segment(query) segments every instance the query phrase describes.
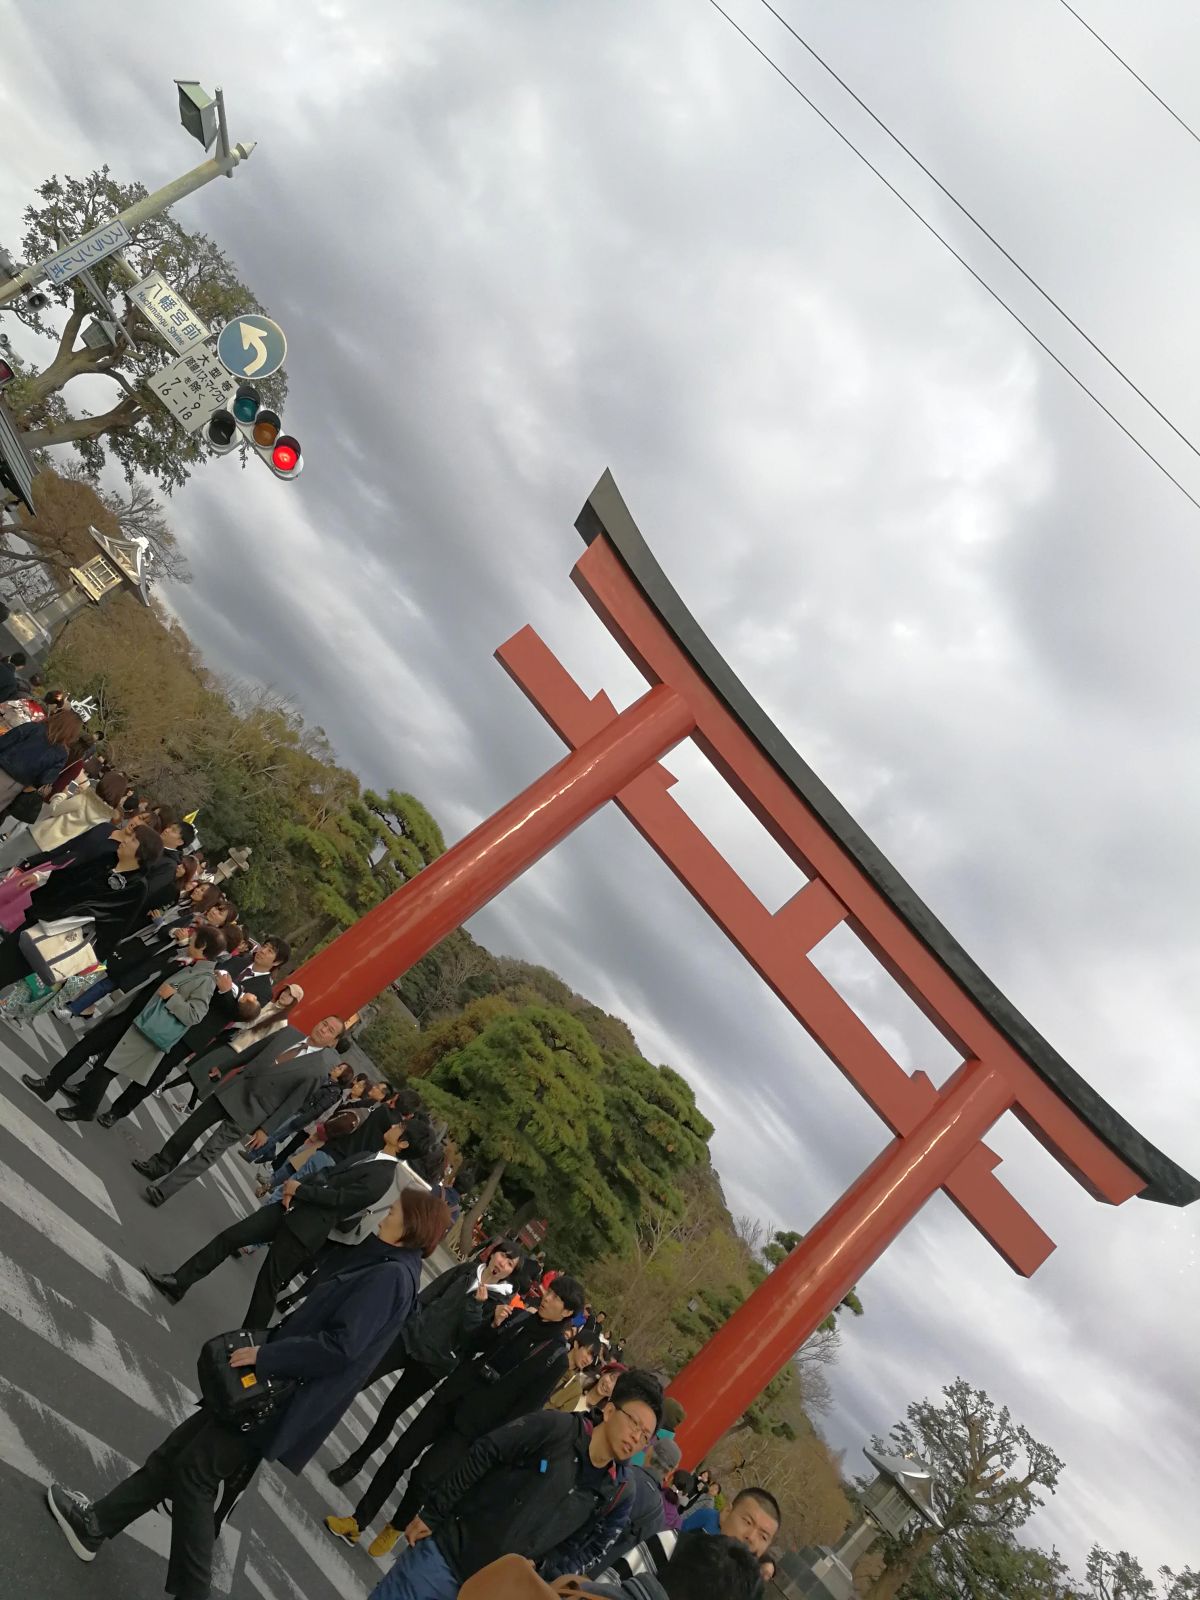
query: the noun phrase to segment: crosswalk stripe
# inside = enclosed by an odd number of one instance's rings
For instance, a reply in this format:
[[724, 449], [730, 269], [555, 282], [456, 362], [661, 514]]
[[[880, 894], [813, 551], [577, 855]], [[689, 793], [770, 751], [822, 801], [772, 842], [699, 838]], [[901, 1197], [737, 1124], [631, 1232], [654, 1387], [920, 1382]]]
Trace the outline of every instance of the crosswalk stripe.
[[169, 1325], [156, 1309], [157, 1295], [138, 1271], [7, 1166], [0, 1164], [0, 1203], [39, 1232], [89, 1273], [113, 1287], [164, 1327]]
[[263, 1500], [275, 1513], [294, 1542], [331, 1581], [342, 1600], [365, 1600], [368, 1591], [358, 1574], [340, 1553], [340, 1548], [326, 1531], [309, 1522], [297, 1508], [285, 1483], [271, 1466], [265, 1466], [260, 1471], [258, 1482]]
[[158, 1369], [113, 1335], [110, 1329], [53, 1289], [27, 1273], [12, 1260], [0, 1254], [0, 1311], [63, 1353], [90, 1374], [100, 1378], [133, 1402], [174, 1428], [194, 1406], [196, 1397], [171, 1375]]
[[[44, 1484], [55, 1481], [60, 1470], [43, 1462], [28, 1441], [28, 1436], [65, 1438], [71, 1442], [75, 1454], [90, 1461], [95, 1470], [95, 1480], [85, 1492], [108, 1489], [131, 1474], [138, 1465], [33, 1396], [0, 1378], [0, 1458], [25, 1476]], [[156, 1510], [131, 1523], [125, 1533], [166, 1561], [170, 1553], [171, 1523], [164, 1514]], [[226, 1522], [214, 1553], [213, 1586], [225, 1594], [231, 1590], [241, 1536], [240, 1531]]]
[[[49, 1057], [41, 1041], [34, 1036], [30, 1030], [8, 1020], [0, 1018], [3, 1029], [3, 1043], [5, 1048], [0, 1053], [0, 1065], [12, 1077], [19, 1078], [22, 1072], [33, 1071], [43, 1072]], [[63, 1053], [61, 1049], [54, 1053], [59, 1057]]]
[[120, 1219], [106, 1187], [86, 1165], [62, 1146], [58, 1139], [27, 1115], [14, 1103], [5, 1101], [0, 1109], [0, 1127], [12, 1134], [24, 1147], [57, 1172], [81, 1194], [117, 1223]]
[[161, 1108], [156, 1102], [152, 1095], [141, 1103], [140, 1110], [144, 1112], [163, 1142], [167, 1140], [176, 1131], [178, 1123], [173, 1124], [169, 1121]]
[[262, 1558], [267, 1554], [256, 1542], [256, 1547], [247, 1555], [243, 1571], [244, 1578], [264, 1600], [304, 1600], [302, 1593], [277, 1563], [271, 1563], [274, 1569], [269, 1577], [262, 1569], [267, 1564]]
[[27, 1046], [27, 1053], [31, 1054], [41, 1063], [60, 1057], [64, 1052], [62, 1046], [57, 1044], [52, 1046], [35, 1030], [26, 1023], [6, 1022], [6, 1026], [14, 1033], [18, 1034]]
[[38, 1042], [45, 1045], [51, 1059], [60, 1056], [64, 1053], [63, 1034], [58, 1023], [44, 1010], [31, 1019], [31, 1032]]
[[[18, 1028], [16, 1024], [7, 1023], [0, 1037], [0, 1068], [17, 1081], [23, 1074], [31, 1072], [41, 1077], [64, 1052], [64, 1047], [60, 1045], [47, 1055], [42, 1044], [28, 1028]], [[63, 1124], [64, 1129], [69, 1128], [73, 1137], [83, 1138], [82, 1128], [75, 1124]]]

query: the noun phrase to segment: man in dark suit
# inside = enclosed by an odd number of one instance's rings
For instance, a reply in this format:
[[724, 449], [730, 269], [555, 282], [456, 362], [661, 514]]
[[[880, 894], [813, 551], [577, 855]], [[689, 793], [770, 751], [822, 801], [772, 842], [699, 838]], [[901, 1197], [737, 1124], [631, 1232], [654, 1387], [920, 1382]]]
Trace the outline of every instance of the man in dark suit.
[[143, 1266], [147, 1279], [174, 1304], [196, 1283], [247, 1245], [268, 1243], [270, 1247], [258, 1277], [242, 1326], [250, 1329], [267, 1327], [279, 1295], [308, 1259], [314, 1256], [335, 1225], [367, 1210], [389, 1193], [397, 1168], [397, 1158], [405, 1143], [402, 1123], [386, 1129], [381, 1150], [356, 1155], [307, 1179], [301, 1173], [284, 1184], [281, 1202], [264, 1206], [226, 1228], [172, 1273], [156, 1273]]
[[[152, 1180], [144, 1192], [147, 1200], [156, 1207], [211, 1166], [240, 1138], [248, 1136], [251, 1149], [263, 1146], [273, 1129], [293, 1114], [336, 1062], [335, 1047], [343, 1034], [344, 1022], [335, 1015], [318, 1021], [307, 1039], [296, 1027], [287, 1027], [242, 1051], [238, 1066], [227, 1073], [155, 1156], [131, 1162], [137, 1171]], [[207, 1136], [196, 1152], [184, 1160], [192, 1146], [203, 1135]]]

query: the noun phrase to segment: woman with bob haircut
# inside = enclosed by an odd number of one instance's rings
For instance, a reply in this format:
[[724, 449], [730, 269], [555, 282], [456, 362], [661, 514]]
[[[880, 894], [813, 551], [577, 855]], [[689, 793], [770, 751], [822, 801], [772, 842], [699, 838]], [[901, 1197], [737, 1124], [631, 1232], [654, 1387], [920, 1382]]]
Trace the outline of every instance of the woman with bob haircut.
[[450, 1222], [446, 1203], [412, 1187], [401, 1194], [370, 1239], [319, 1269], [297, 1307], [258, 1342], [233, 1350], [229, 1365], [235, 1369], [254, 1368], [258, 1378], [289, 1380], [295, 1386], [267, 1421], [253, 1431], [238, 1431], [219, 1420], [205, 1401], [153, 1451], [142, 1468], [93, 1503], [53, 1482], [47, 1489], [48, 1507], [75, 1556], [89, 1563], [110, 1539], [165, 1500], [172, 1502], [171, 1544], [165, 1589], [183, 1600], [210, 1594], [213, 1553], [218, 1527], [265, 1459], [299, 1475], [340, 1421], [402, 1322], [416, 1309], [422, 1260], [432, 1253]]

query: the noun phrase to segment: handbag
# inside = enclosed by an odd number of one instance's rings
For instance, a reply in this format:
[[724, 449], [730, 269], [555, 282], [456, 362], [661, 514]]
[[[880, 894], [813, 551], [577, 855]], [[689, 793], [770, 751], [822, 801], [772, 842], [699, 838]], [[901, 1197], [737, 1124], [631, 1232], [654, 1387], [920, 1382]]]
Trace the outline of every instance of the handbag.
[[98, 963], [92, 944], [95, 928], [93, 920], [87, 917], [68, 917], [54, 921], [38, 923], [20, 933], [18, 943], [35, 973], [47, 984], [55, 984], [96, 967]]
[[292, 1398], [297, 1387], [296, 1380], [262, 1377], [254, 1366], [233, 1369], [228, 1362], [231, 1355], [236, 1349], [264, 1345], [266, 1333], [242, 1329], [218, 1335], [202, 1344], [197, 1361], [197, 1376], [203, 1404], [219, 1424], [238, 1433], [249, 1433], [275, 1422]]
[[166, 1001], [156, 994], [134, 1020], [134, 1027], [155, 1046], [164, 1052], [170, 1049], [187, 1031], [188, 1024], [177, 1017], [168, 1009]]
[[39, 790], [22, 790], [11, 802], [7, 808], [7, 815], [25, 824], [33, 824], [37, 822], [46, 803]]

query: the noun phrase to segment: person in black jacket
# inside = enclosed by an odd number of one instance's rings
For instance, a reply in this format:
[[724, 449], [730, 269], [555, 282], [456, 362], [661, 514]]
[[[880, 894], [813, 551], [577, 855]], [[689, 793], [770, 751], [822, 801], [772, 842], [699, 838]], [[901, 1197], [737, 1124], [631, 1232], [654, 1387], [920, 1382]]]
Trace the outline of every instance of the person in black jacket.
[[[144, 902], [146, 869], [159, 859], [163, 849], [158, 834], [148, 827], [130, 824], [117, 831], [115, 859], [61, 867], [40, 887], [34, 890], [22, 930], [33, 928], [40, 920], [52, 921], [69, 916], [89, 917], [93, 925], [91, 943], [96, 957], [104, 961], [138, 917]], [[0, 943], [0, 991], [28, 975], [32, 967], [16, 936], [10, 936]]]
[[514, 1312], [493, 1335], [485, 1329], [480, 1348], [460, 1362], [393, 1446], [349, 1516], [325, 1518], [328, 1531], [350, 1544], [357, 1543], [361, 1533], [374, 1520], [406, 1469], [414, 1467], [401, 1503], [367, 1551], [374, 1556], [387, 1554], [420, 1504], [427, 1486], [460, 1464], [477, 1438], [506, 1422], [542, 1407], [567, 1367], [567, 1322], [585, 1306], [585, 1290], [575, 1279], [560, 1275], [544, 1294], [536, 1312]]
[[218, 1041], [225, 1031], [239, 1021], [238, 1000], [249, 993], [262, 1007], [271, 1000], [274, 986], [273, 973], [291, 958], [291, 946], [281, 937], [272, 934], [252, 951], [244, 950], [231, 954], [224, 965], [230, 981], [215, 994], [207, 1016], [186, 1034], [168, 1054], [169, 1071], [180, 1065], [190, 1056], [202, 1054]]
[[[213, 1550], [221, 1516], [248, 1485], [263, 1458], [299, 1475], [344, 1414], [395, 1327], [415, 1308], [422, 1259], [431, 1254], [448, 1223], [447, 1207], [429, 1195], [409, 1189], [382, 1221], [375, 1236], [360, 1248], [347, 1268], [317, 1284], [296, 1313], [259, 1343], [234, 1350], [229, 1365], [237, 1370], [253, 1367], [259, 1376], [295, 1381], [296, 1389], [265, 1428], [248, 1435], [222, 1423], [206, 1401], [182, 1422], [135, 1473], [93, 1503], [53, 1482], [46, 1491], [49, 1508], [74, 1555], [90, 1563], [106, 1542], [164, 1501], [171, 1502], [171, 1544], [165, 1589], [180, 1600], [200, 1600], [211, 1591]], [[225, 1493], [220, 1510], [213, 1514], [223, 1484]]]
[[404, 1326], [364, 1385], [364, 1389], [396, 1371], [400, 1375], [381, 1406], [376, 1421], [358, 1448], [344, 1462], [327, 1474], [334, 1485], [342, 1488], [360, 1473], [372, 1455], [388, 1440], [401, 1416], [450, 1373], [479, 1333], [495, 1305], [512, 1293], [510, 1279], [520, 1263], [522, 1252], [516, 1242], [502, 1237], [490, 1245], [481, 1260], [455, 1265], [423, 1289], [419, 1298], [419, 1313]]
[[458, 1466], [432, 1485], [404, 1529], [408, 1545], [372, 1593], [371, 1600], [455, 1600], [461, 1585], [473, 1574], [505, 1554], [517, 1554], [539, 1564], [544, 1579], [586, 1571], [617, 1536], [629, 1512], [625, 1462], [653, 1436], [661, 1415], [662, 1389], [650, 1373], [631, 1371], [622, 1376], [599, 1424], [574, 1414], [545, 1411], [518, 1419], [479, 1438]]
[[249, 1328], [267, 1327], [280, 1292], [324, 1243], [334, 1225], [367, 1209], [387, 1193], [395, 1175], [395, 1163], [403, 1143], [403, 1126], [390, 1128], [380, 1152], [353, 1157], [308, 1179], [299, 1176], [286, 1182], [281, 1201], [263, 1207], [223, 1230], [173, 1272], [161, 1274], [143, 1266], [144, 1275], [171, 1303], [177, 1303], [195, 1284], [248, 1244], [270, 1244], [242, 1324]]

